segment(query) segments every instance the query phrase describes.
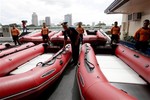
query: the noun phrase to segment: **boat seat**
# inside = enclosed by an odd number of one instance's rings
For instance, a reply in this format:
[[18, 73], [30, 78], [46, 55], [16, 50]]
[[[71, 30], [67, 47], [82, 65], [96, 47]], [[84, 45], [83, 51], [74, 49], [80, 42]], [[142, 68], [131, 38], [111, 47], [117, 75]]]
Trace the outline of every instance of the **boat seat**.
[[51, 55], [53, 54], [44, 54], [40, 55], [36, 57], [31, 60], [20, 66], [16, 69], [9, 73], [12, 75], [13, 73], [13, 75], [16, 74], [20, 74], [28, 71], [36, 67], [36, 64], [39, 62], [44, 62], [53, 56]]

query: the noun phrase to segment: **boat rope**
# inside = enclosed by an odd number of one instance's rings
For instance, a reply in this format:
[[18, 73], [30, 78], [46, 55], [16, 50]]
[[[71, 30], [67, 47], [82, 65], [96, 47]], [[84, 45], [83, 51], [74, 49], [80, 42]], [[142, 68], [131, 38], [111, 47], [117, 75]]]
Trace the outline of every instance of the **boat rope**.
[[94, 64], [89, 61], [85, 58], [85, 61], [88, 66], [91, 72], [95, 67]]
[[88, 45], [87, 44], [85, 45], [86, 49], [85, 54], [87, 55], [89, 53], [90, 49]]
[[[36, 66], [42, 65], [40, 66], [44, 67], [46, 65], [51, 65], [55, 63], [56, 59], [60, 59], [62, 58], [62, 54], [66, 54], [67, 51], [69, 47], [69, 45], [67, 46], [63, 49], [60, 51], [55, 55], [48, 61], [44, 63], [42, 62], [37, 63], [37, 65]], [[60, 61], [60, 65], [61, 64], [63, 63], [61, 59]]]
[[86, 49], [85, 54], [85, 59], [84, 59], [87, 65], [91, 72], [95, 67], [94, 64], [90, 62], [87, 58], [87, 56], [90, 50], [91, 50], [89, 46], [87, 44], [85, 45]]

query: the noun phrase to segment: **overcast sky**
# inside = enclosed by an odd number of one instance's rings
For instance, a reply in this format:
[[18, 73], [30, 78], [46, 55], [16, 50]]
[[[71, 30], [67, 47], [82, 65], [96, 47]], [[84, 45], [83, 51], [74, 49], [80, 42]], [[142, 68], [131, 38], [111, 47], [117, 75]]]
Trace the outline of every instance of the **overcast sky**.
[[100, 21], [105, 23], [109, 25], [111, 25], [114, 21], [118, 21], [120, 25], [122, 19], [122, 15], [117, 14], [113, 14], [109, 15], [104, 13], [104, 10], [115, 0], [0, 0], [0, 23], [5, 24], [16, 23], [21, 24], [21, 20], [25, 19], [26, 20], [29, 22], [26, 24], [31, 24], [31, 17], [33, 12], [36, 12], [38, 16], [38, 20], [44, 20], [46, 16], [50, 16], [51, 18], [51, 23], [53, 23], [58, 24], [64, 20], [64, 15], [67, 14], [72, 14], [73, 22], [73, 23], [81, 21], [85, 24], [92, 24], [92, 22], [98, 23]]

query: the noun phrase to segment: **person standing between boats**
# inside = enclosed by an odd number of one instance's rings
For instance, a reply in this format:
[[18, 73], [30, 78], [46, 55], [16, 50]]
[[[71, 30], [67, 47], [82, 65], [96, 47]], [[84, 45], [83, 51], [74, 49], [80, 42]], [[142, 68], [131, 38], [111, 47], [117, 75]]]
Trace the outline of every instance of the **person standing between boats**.
[[80, 22], [79, 21], [78, 26], [76, 29], [80, 36], [81, 41], [83, 44], [83, 40], [84, 28], [82, 26], [82, 22]]
[[79, 53], [80, 38], [79, 34], [74, 28], [70, 27], [68, 27], [67, 22], [64, 22], [61, 24], [64, 30], [63, 32], [64, 38], [64, 47], [63, 47], [64, 49], [67, 42], [67, 37], [69, 37], [71, 41], [72, 52], [73, 64], [76, 65], [78, 61]]
[[137, 30], [138, 31], [134, 34], [134, 38], [136, 42], [135, 47], [138, 51], [139, 50], [141, 49], [144, 53], [148, 47], [148, 41], [150, 38], [150, 28], [148, 27], [150, 23], [150, 22], [147, 18], [145, 21], [144, 19], [143, 26], [143, 27]]
[[43, 23], [43, 28], [42, 26], [41, 32], [44, 43], [48, 42], [49, 46], [51, 44], [48, 36], [49, 30], [47, 26], [46, 28], [46, 23]]
[[[26, 20], [22, 20], [23, 33], [28, 33], [27, 32], [26, 24], [28, 22]], [[26, 32], [25, 31], [26, 29]]]
[[114, 40], [117, 44], [119, 42], [120, 34], [120, 27], [118, 26], [118, 22], [116, 22], [118, 21], [114, 22], [114, 27], [112, 27], [111, 32], [112, 36], [111, 37], [111, 44], [112, 44]]
[[20, 31], [19, 33], [19, 31], [15, 26], [14, 24], [11, 30], [11, 34], [15, 45], [17, 45], [17, 42], [20, 46], [21, 44], [19, 40]]

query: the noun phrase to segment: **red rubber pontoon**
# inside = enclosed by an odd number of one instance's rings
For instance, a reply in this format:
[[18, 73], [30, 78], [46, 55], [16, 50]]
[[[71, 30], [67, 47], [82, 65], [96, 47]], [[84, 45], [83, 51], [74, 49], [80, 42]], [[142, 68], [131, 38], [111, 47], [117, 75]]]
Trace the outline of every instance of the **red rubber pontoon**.
[[121, 59], [127, 64], [135, 71], [141, 76], [148, 82], [150, 83], [150, 57], [146, 56], [143, 55], [138, 52], [137, 52], [134, 50], [129, 49], [129, 48], [124, 46], [120, 44], [121, 45], [118, 45], [115, 52], [116, 56], [117, 56]]
[[1, 44], [0, 46], [0, 50], [4, 49], [5, 47], [6, 49], [6, 46]]
[[[107, 41], [107, 39], [99, 30], [97, 31], [91, 31], [93, 32], [88, 31], [84, 31], [83, 38], [83, 43], [89, 43], [93, 45], [105, 45]], [[59, 32], [51, 37], [51, 39], [50, 39], [53, 44], [58, 45], [63, 44], [64, 40], [64, 37], [62, 31]], [[70, 43], [70, 39], [67, 39], [67, 43]]]
[[82, 47], [82, 48], [79, 59], [79, 64], [77, 70], [77, 80], [82, 100], [135, 100], [137, 99], [133, 97], [121, 90], [116, 88], [109, 83], [105, 77], [100, 69], [100, 68], [96, 59], [94, 52], [92, 48], [89, 44], [84, 44]]
[[34, 37], [41, 36], [41, 32], [38, 30], [36, 30], [32, 32], [24, 36]]
[[39, 31], [35, 33], [31, 33], [24, 36], [27, 36], [34, 37], [41, 36], [41, 32]]
[[28, 43], [21, 45], [8, 49], [0, 51], [0, 58], [5, 56], [19, 51], [22, 50], [26, 49], [30, 47], [34, 46], [34, 43], [30, 42], [31, 43]]
[[[26, 35], [22, 37], [19, 39], [21, 43], [29, 42], [38, 43], [43, 43], [43, 40], [40, 32], [30, 35]], [[49, 39], [57, 32], [53, 31], [48, 34], [49, 38]]]
[[89, 31], [87, 30], [85, 35], [83, 37], [83, 43], [89, 43], [93, 45], [105, 45], [107, 41], [107, 39], [99, 30], [95, 31]]
[[31, 66], [27, 68], [29, 68], [28, 71], [19, 73], [16, 71], [20, 70], [20, 67], [19, 66], [32, 59], [44, 53], [44, 48], [42, 44], [40, 44], [38, 45], [25, 50], [6, 56], [8, 57], [1, 58], [4, 60], [0, 60], [1, 65], [0, 66], [1, 69], [0, 74], [0, 99], [4, 100], [7, 99], [24, 99], [30, 95], [31, 97], [33, 93], [35, 95], [37, 94], [45, 89], [50, 85], [59, 77], [70, 60], [71, 58], [71, 49], [70, 45], [67, 45], [65, 49], [62, 49], [53, 56], [46, 59], [46, 61], [42, 63], [42, 62], [39, 61], [36, 66]]
[[[64, 41], [64, 38], [63, 33], [64, 32], [60, 31], [59, 32], [51, 37], [50, 41], [55, 45], [63, 45]], [[70, 39], [67, 39], [67, 43], [70, 43]]]

